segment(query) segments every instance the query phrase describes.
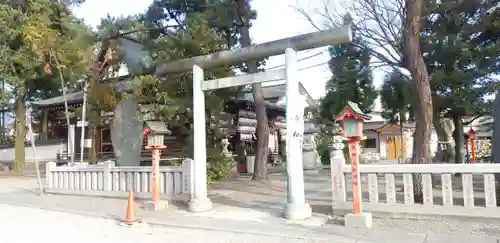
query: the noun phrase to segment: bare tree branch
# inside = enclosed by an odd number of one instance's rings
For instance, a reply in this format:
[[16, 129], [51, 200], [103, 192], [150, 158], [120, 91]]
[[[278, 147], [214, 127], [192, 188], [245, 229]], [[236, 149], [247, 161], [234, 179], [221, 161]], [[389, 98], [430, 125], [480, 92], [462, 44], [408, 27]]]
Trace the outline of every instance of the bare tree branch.
[[343, 16], [347, 14], [352, 15], [353, 19], [352, 25], [356, 35], [362, 38], [366, 42], [358, 45], [361, 47], [367, 48], [375, 59], [377, 67], [389, 67], [397, 69], [404, 68], [402, 43], [403, 39], [402, 34], [402, 25], [404, 18], [405, 9], [403, 0], [324, 0], [322, 6], [314, 8], [311, 12], [299, 6], [295, 8], [314, 28], [319, 29], [329, 28], [342, 25]]

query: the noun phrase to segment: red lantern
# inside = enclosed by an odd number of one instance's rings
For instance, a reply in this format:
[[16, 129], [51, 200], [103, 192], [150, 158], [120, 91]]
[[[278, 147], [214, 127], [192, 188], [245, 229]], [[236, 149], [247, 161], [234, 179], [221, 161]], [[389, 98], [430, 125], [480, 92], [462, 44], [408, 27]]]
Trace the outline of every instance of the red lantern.
[[151, 133], [151, 130], [149, 128], [145, 128], [143, 131], [143, 134], [146, 135]]

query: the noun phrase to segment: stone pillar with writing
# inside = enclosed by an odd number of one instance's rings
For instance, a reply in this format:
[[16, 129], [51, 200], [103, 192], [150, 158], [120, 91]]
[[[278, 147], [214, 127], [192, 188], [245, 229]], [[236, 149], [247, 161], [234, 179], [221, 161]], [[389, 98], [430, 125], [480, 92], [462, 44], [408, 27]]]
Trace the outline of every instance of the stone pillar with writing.
[[304, 172], [309, 173], [317, 173], [317, 157], [315, 138], [316, 128], [314, 124], [310, 119], [306, 119], [304, 123], [304, 137], [302, 151], [303, 162], [303, 166]]
[[332, 206], [335, 207], [336, 203], [338, 204], [345, 203], [346, 199], [345, 180], [343, 169], [346, 163], [343, 150], [344, 149], [343, 138], [343, 131], [339, 124], [335, 123], [332, 132], [332, 142], [330, 145], [330, 166], [332, 185]]

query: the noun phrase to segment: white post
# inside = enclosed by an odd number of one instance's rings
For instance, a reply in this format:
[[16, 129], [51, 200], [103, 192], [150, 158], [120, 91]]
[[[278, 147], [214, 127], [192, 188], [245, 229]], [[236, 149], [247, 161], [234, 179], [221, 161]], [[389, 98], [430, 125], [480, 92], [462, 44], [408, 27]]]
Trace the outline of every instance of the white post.
[[39, 195], [42, 196], [44, 195], [43, 183], [42, 183], [39, 165], [36, 155], [36, 148], [34, 134], [33, 130], [32, 125], [31, 109], [27, 109], [26, 115], [29, 133], [30, 134], [29, 138], [31, 143], [32, 150], [34, 163], [35, 163], [36, 170], [36, 174], [39, 187]]
[[299, 92], [299, 81], [297, 69], [297, 55], [295, 50], [288, 47], [285, 51], [285, 67], [286, 89], [286, 139], [286, 148], [287, 159], [286, 163], [287, 181], [287, 202], [284, 211], [284, 217], [288, 219], [297, 220], [304, 219], [310, 217], [312, 213], [311, 206], [305, 202], [304, 181], [302, 157], [302, 150], [304, 127], [304, 105]]
[[212, 202], [207, 196], [207, 176], [206, 172], [207, 168], [206, 147], [206, 128], [205, 105], [205, 100], [204, 93], [201, 86], [204, 79], [204, 72], [202, 68], [194, 64], [193, 69], [193, 129], [194, 137], [193, 141], [194, 155], [194, 189], [192, 197], [188, 204], [189, 211], [194, 212], [201, 212], [209, 210], [212, 208]]
[[68, 124], [69, 127], [68, 132], [69, 132], [68, 137], [68, 150], [67, 148], [69, 158], [73, 161], [73, 162], [70, 164], [74, 166], [74, 160], [70, 158], [74, 158], [75, 138], [75, 124]]

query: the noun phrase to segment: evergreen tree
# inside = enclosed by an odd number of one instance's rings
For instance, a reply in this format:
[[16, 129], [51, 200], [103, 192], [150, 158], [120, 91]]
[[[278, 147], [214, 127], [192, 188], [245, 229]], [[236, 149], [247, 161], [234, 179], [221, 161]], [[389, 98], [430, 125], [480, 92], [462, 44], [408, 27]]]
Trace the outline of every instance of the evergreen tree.
[[[225, 35], [222, 31], [217, 31], [212, 15], [212, 8], [203, 7], [203, 1], [193, 1], [186, 5], [183, 1], [155, 1], [147, 12], [138, 16], [114, 19], [109, 18], [103, 22], [100, 32], [104, 35], [118, 31], [122, 33], [133, 33], [128, 35], [143, 43], [145, 47], [152, 55], [152, 59], [156, 64], [180, 59], [209, 54], [227, 49], [229, 45]], [[192, 148], [193, 131], [192, 126], [193, 119], [192, 112], [192, 71], [169, 73], [158, 76], [144, 75], [137, 77], [139, 86], [135, 88], [134, 93], [144, 104], [149, 104], [142, 108], [150, 111], [148, 115], [165, 122], [174, 133], [179, 142], [186, 145], [182, 155], [192, 157], [193, 153]], [[229, 118], [221, 116], [227, 101], [236, 99], [241, 88], [235, 87], [211, 91], [206, 95], [207, 143], [207, 170], [209, 183], [214, 180], [223, 178], [229, 171], [228, 162], [220, 153], [220, 140], [226, 136], [228, 131], [226, 127], [217, 126], [219, 121]], [[220, 66], [204, 69], [204, 77], [212, 79], [220, 78], [234, 75], [230, 66]], [[175, 23], [167, 26], [166, 22]]]
[[456, 163], [462, 163], [464, 139], [462, 116], [481, 115], [488, 110], [488, 104], [483, 97], [493, 91], [494, 79], [491, 74], [498, 74], [500, 67], [499, 59], [500, 45], [498, 41], [488, 42], [484, 41], [478, 42], [476, 38], [486, 27], [481, 14], [490, 4], [483, 1], [464, 1], [458, 2], [450, 0], [443, 1], [427, 15], [426, 21], [422, 33], [422, 45], [426, 64], [432, 79], [431, 86], [436, 100], [435, 110], [446, 111], [446, 115], [453, 119], [455, 127], [453, 135], [455, 142]]
[[[14, 171], [19, 172], [24, 169], [25, 156], [24, 140], [25, 136], [26, 102], [38, 95], [43, 96], [58, 88], [52, 82], [60, 83], [60, 77], [74, 77], [79, 76], [81, 70], [86, 68], [85, 58], [89, 52], [88, 46], [87, 38], [89, 33], [85, 26], [70, 13], [68, 6], [51, 0], [32, 0], [28, 1], [5, 1], [0, 4], [0, 46], [0, 69], [2, 77], [6, 82], [6, 86], [12, 90], [10, 99], [14, 100], [15, 130], [15, 159], [13, 165]], [[59, 63], [57, 71], [52, 72], [51, 67], [57, 58]]]
[[[185, 29], [183, 19], [187, 16], [202, 14], [209, 27], [220, 36], [224, 41], [224, 49], [230, 49], [234, 47], [244, 47], [250, 45], [251, 41], [249, 31], [252, 22], [256, 17], [256, 12], [252, 9], [250, 4], [251, 0], [213, 0], [209, 1], [201, 0], [186, 1], [182, 0], [155, 0], [143, 18], [146, 27], [155, 29], [152, 34], [153, 36], [161, 36], [173, 30], [172, 23], [175, 23], [177, 29]], [[269, 130], [268, 120], [263, 93], [261, 88], [261, 84], [253, 84], [252, 88], [255, 112], [257, 117], [257, 126], [256, 130], [257, 140], [256, 160], [254, 172], [251, 180], [268, 180], [267, 165]], [[249, 73], [256, 73], [262, 65], [266, 63], [263, 61], [250, 60], [246, 62], [239, 63], [234, 66], [244, 72]]]
[[411, 82], [408, 77], [403, 75], [397, 70], [387, 74], [380, 93], [382, 106], [383, 108], [382, 116], [391, 123], [400, 125], [400, 138], [402, 153], [402, 160], [406, 159], [404, 152], [406, 150], [404, 140], [404, 125], [406, 121], [407, 115], [411, 116], [412, 110], [412, 100], [414, 95], [412, 93]]
[[[347, 101], [352, 101], [357, 103], [363, 112], [369, 113], [372, 110], [373, 104], [377, 96], [373, 83], [372, 72], [370, 65], [370, 57], [369, 50], [365, 48], [361, 48], [353, 43], [347, 43], [329, 47], [329, 51], [331, 58], [329, 62], [329, 67], [332, 73], [332, 77], [328, 81], [326, 85], [326, 96], [321, 100], [320, 109], [320, 114], [322, 118], [331, 120], [336, 115], [345, 107]], [[363, 41], [360, 37], [354, 40], [359, 43]]]
[[408, 77], [403, 75], [399, 71], [394, 71], [387, 74], [386, 76], [380, 92], [381, 99], [381, 103], [383, 108], [382, 116], [390, 122], [393, 123], [399, 123], [399, 125], [403, 124], [406, 120], [406, 113], [410, 116], [413, 111], [412, 108], [413, 98], [411, 81]]

